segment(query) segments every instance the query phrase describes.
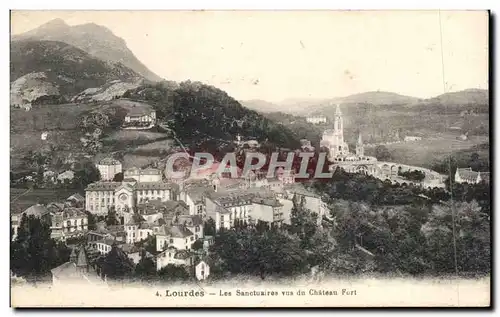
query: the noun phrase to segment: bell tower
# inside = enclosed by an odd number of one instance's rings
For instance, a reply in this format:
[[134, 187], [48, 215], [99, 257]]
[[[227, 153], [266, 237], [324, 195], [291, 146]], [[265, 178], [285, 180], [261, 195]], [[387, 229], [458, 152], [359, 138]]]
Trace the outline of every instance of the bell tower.
[[361, 133], [359, 133], [358, 140], [356, 146], [356, 156], [361, 157], [365, 156], [364, 155], [364, 145], [363, 145]]
[[336, 139], [337, 146], [342, 146], [344, 142], [343, 131], [343, 122], [342, 113], [341, 113], [339, 104], [336, 104], [336, 109], [334, 121], [334, 132]]

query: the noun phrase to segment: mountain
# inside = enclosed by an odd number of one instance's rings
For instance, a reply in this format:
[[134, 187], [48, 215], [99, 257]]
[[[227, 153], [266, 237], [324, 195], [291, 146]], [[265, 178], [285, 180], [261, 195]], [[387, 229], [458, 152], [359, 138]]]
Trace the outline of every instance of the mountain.
[[243, 106], [249, 109], [260, 112], [267, 113], [271, 112], [280, 111], [280, 105], [270, 102], [264, 100], [254, 99], [252, 100], [239, 101]]
[[282, 102], [280, 104], [282, 111], [287, 111], [295, 114], [304, 115], [320, 113], [325, 111], [328, 112], [330, 108], [338, 104], [350, 105], [369, 104], [377, 106], [384, 105], [403, 105], [416, 103], [420, 100], [414, 97], [402, 95], [396, 93], [380, 91], [370, 91], [372, 92], [367, 92], [350, 95], [343, 97], [339, 97], [327, 99], [289, 99]]
[[66, 43], [55, 41], [18, 40], [11, 43], [11, 59], [10, 66], [11, 88], [11, 104], [21, 104], [26, 102], [39, 103], [59, 103], [71, 100], [76, 95], [89, 88], [97, 88], [108, 83], [115, 81], [132, 83], [140, 81], [142, 77], [131, 69], [119, 63], [113, 63], [101, 60], [80, 49]]
[[485, 105], [489, 104], [489, 94], [488, 90], [480, 89], [468, 89], [460, 91], [446, 93], [436, 97], [425, 100], [426, 103], [438, 103], [444, 105], [459, 105], [480, 104]]
[[105, 61], [115, 62], [119, 62], [141, 75], [145, 78], [154, 81], [162, 80], [137, 59], [127, 46], [125, 41], [115, 35], [107, 28], [93, 23], [71, 26], [67, 25], [62, 19], [55, 19], [33, 30], [12, 37], [11, 41], [28, 40], [46, 40], [64, 42], [80, 49], [95, 57]]
[[414, 103], [419, 101], [418, 98], [402, 95], [396, 93], [380, 91], [371, 91], [347, 96], [342, 98], [336, 98], [335, 100], [339, 103], [365, 103], [375, 105], [401, 105]]

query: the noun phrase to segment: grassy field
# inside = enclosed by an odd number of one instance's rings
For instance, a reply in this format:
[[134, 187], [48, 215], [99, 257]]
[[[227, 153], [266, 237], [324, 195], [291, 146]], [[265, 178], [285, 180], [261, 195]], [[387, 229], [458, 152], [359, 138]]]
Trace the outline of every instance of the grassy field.
[[[85, 104], [68, 104], [44, 106], [34, 106], [30, 112], [18, 109], [11, 109], [10, 124], [10, 148], [11, 170], [17, 170], [22, 168], [22, 158], [30, 151], [36, 151], [53, 146], [57, 146], [57, 151], [62, 157], [82, 151], [79, 139], [86, 133], [80, 128], [79, 123], [83, 115], [95, 110], [105, 111], [116, 119], [122, 116], [134, 106], [140, 106], [144, 104], [123, 100], [115, 100], [108, 102]], [[113, 131], [106, 131], [103, 140], [104, 148], [98, 157], [105, 157], [115, 152], [120, 152], [133, 154], [126, 158], [129, 163], [140, 162], [145, 165], [150, 161], [150, 157], [159, 155], [158, 151], [169, 147], [168, 135], [159, 129], [154, 129], [146, 131], [128, 130], [121, 130], [117, 128]], [[47, 140], [41, 141], [41, 134], [44, 130], [49, 133]]]
[[[33, 205], [38, 203], [42, 204], [46, 204], [52, 202], [59, 202], [64, 201], [70, 196], [78, 191], [71, 189], [72, 190], [64, 189], [35, 189], [29, 190], [25, 188], [10, 188], [10, 207], [11, 211], [23, 211]], [[82, 191], [80, 194], [84, 194]]]
[[[451, 153], [463, 152], [464, 150], [468, 150], [480, 144], [489, 143], [489, 138], [486, 136], [471, 136], [467, 141], [458, 140], [455, 134], [438, 134], [430, 138], [419, 141], [390, 144], [386, 145], [390, 152], [393, 160], [395, 162], [411, 165], [426, 167], [430, 168], [437, 161], [443, 160]], [[489, 156], [488, 149], [477, 149], [479, 156]], [[375, 148], [366, 148], [366, 155], [373, 155]]]
[[148, 156], [129, 154], [125, 154], [127, 155], [124, 155], [122, 164], [124, 169], [130, 168], [135, 166], [136, 167], [143, 167], [161, 159], [161, 157], [155, 156]]

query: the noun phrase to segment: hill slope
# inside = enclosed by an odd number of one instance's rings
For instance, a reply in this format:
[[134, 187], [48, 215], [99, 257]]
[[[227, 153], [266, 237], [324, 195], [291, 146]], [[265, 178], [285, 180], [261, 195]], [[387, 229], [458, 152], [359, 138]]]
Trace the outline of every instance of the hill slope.
[[433, 98], [431, 98], [425, 101], [431, 103], [439, 103], [443, 105], [459, 105], [482, 104], [489, 104], [489, 95], [488, 90], [478, 89], [468, 89], [460, 91], [446, 93]]
[[243, 106], [249, 109], [260, 112], [266, 113], [280, 111], [281, 106], [277, 104], [263, 100], [255, 99], [251, 100], [239, 101]]
[[102, 26], [92, 23], [74, 26], [70, 26], [60, 19], [55, 19], [35, 29], [19, 35], [13, 36], [11, 41], [26, 40], [43, 40], [58, 41], [66, 43], [76, 47], [99, 59], [112, 62], [119, 62], [146, 78], [153, 81], [158, 81], [162, 79], [155, 74], [139, 61], [135, 55], [130, 50], [123, 39], [116, 36], [108, 29]]
[[254, 138], [260, 141], [268, 140], [276, 145], [284, 147], [295, 148], [299, 146], [299, 141], [296, 135], [287, 128], [268, 119], [254, 111], [247, 109], [225, 92], [212, 86], [205, 85], [201, 83], [188, 81], [179, 84], [179, 88], [169, 87], [165, 84], [143, 86], [129, 91], [123, 95], [129, 99], [144, 101], [154, 105], [158, 117], [169, 125], [177, 134], [181, 138], [188, 142], [195, 142], [210, 140], [232, 143], [236, 138], [239, 133], [243, 138]]
[[90, 55], [84, 51], [66, 43], [54, 41], [36, 41], [27, 40], [23, 41], [16, 41], [11, 43], [11, 60], [10, 65], [11, 87], [11, 104], [22, 104], [23, 100], [37, 103], [43, 97], [57, 99], [58, 104], [64, 100], [69, 100], [75, 95], [89, 88], [96, 88], [115, 80], [127, 82], [134, 82], [140, 80], [141, 76], [119, 63], [105, 62]]

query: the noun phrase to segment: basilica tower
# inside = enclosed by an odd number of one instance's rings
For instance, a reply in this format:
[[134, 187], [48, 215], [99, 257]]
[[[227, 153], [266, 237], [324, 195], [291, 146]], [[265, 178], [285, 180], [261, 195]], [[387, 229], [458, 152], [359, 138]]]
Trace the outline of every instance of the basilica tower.
[[356, 156], [361, 157], [365, 156], [364, 155], [364, 147], [363, 145], [361, 133], [359, 133], [358, 140], [356, 146]]
[[[342, 114], [340, 110], [339, 104], [336, 104], [336, 109], [334, 121], [334, 133], [336, 140], [336, 144], [340, 146], [344, 144], [343, 127], [343, 121]], [[341, 147], [340, 149], [339, 147], [339, 151], [342, 151]]]

